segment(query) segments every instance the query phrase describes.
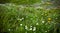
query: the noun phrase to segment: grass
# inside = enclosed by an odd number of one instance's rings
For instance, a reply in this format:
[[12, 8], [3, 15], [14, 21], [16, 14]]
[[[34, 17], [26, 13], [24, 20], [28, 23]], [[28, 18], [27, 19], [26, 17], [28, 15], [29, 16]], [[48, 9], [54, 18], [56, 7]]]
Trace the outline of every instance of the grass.
[[[18, 5], [20, 6], [16, 5], [11, 4], [13, 5], [9, 4], [11, 5], [7, 4], [3, 6], [1, 4], [0, 7], [0, 24], [2, 24], [2, 26], [0, 25], [1, 32], [4, 33], [50, 33], [50, 30], [52, 30], [57, 22], [56, 23], [57, 19], [60, 20], [58, 19], [59, 13], [58, 15], [59, 10], [52, 8], [52, 9], [38, 8], [28, 6], [26, 7]], [[54, 33], [54, 30], [53, 31]]]

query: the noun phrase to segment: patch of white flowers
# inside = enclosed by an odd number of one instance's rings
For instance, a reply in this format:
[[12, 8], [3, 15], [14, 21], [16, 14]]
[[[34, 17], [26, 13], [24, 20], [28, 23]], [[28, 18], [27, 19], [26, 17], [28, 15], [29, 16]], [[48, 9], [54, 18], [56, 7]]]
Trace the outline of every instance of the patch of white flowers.
[[36, 25], [39, 25], [39, 23], [36, 23]]
[[32, 28], [28, 29], [31, 30], [32, 30]]
[[32, 30], [32, 26], [31, 25], [29, 30]]
[[47, 32], [46, 30], [45, 32]]
[[36, 31], [36, 27], [33, 27], [33, 31]]
[[42, 21], [42, 23], [45, 23], [45, 21]]
[[19, 25], [22, 26], [22, 24]]
[[19, 19], [21, 18], [16, 19], [22, 21], [24, 18]]
[[11, 31], [11, 29], [8, 29], [8, 31]]
[[28, 26], [26, 24], [25, 27], [26, 31], [28, 28]]
[[30, 27], [32, 27], [31, 25]]

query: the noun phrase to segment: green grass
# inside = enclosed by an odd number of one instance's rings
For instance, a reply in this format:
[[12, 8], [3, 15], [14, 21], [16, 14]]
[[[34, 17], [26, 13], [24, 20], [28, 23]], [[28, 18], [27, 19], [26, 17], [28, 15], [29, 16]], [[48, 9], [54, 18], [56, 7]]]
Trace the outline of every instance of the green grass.
[[[12, 5], [8, 5], [8, 4], [4, 6], [1, 6], [0, 4], [0, 24], [2, 24], [2, 26], [0, 25], [1, 32], [4, 33], [4, 32], [9, 33], [27, 33], [25, 32], [30, 33], [49, 33], [49, 31], [53, 29], [55, 24], [57, 23], [56, 20], [57, 22], [57, 18], [59, 22], [58, 16], [59, 16], [58, 12], [60, 11], [56, 9], [49, 9], [41, 8], [43, 9], [39, 8], [31, 7], [30, 6], [26, 7], [15, 5], [13, 7], [13, 3]], [[54, 33], [54, 30], [53, 31]]]

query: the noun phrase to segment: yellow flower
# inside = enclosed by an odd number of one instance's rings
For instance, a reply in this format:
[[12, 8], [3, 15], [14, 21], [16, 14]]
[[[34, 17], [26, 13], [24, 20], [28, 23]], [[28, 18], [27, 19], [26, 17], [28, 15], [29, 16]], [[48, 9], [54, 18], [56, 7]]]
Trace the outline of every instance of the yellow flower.
[[51, 18], [48, 18], [48, 21], [51, 21]]
[[52, 22], [51, 21], [51, 18], [48, 18], [48, 23]]

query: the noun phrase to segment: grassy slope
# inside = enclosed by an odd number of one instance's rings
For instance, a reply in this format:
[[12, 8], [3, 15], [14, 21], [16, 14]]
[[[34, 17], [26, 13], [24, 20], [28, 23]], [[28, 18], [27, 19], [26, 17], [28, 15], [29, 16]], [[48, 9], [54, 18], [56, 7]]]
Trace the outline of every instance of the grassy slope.
[[[3, 25], [4, 26], [0, 27], [1, 31], [8, 33], [26, 33], [24, 32], [32, 33], [36, 32], [37, 33], [48, 33], [49, 31], [50, 30], [55, 27], [52, 27], [55, 25], [57, 16], [58, 16], [58, 13], [59, 11], [55, 9], [51, 9], [39, 8], [32, 7], [28, 6], [28, 7], [19, 6], [15, 5], [13, 7], [13, 3], [12, 5], [10, 4], [11, 5], [0, 6], [0, 18], [1, 16], [0, 20], [0, 24], [4, 23], [3, 24]], [[3, 28], [2, 29], [2, 27], [3, 27]], [[37, 30], [34, 30], [35, 29]]]

